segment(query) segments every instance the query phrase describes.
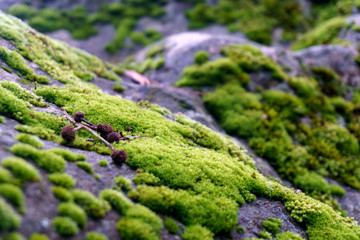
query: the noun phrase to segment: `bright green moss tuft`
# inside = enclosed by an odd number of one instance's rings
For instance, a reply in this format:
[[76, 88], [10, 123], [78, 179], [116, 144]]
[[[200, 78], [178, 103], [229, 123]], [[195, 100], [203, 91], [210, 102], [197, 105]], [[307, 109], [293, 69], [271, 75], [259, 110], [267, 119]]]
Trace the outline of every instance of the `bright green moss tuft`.
[[68, 202], [72, 201], [72, 195], [69, 191], [68, 189], [61, 187], [53, 187], [52, 190], [52, 192], [57, 199], [61, 201]]
[[33, 233], [29, 239], [30, 240], [51, 240], [46, 236], [48, 235], [43, 234]]
[[95, 232], [89, 232], [88, 234], [87, 232], [86, 239], [87, 240], [108, 240], [107, 236], [103, 234]]
[[58, 209], [58, 213], [60, 216], [72, 218], [71, 219], [74, 221], [75, 221], [80, 228], [85, 228], [87, 224], [87, 219], [86, 214], [82, 208], [75, 204], [70, 202], [66, 203], [63, 203], [59, 204]]
[[118, 84], [115, 84], [112, 89], [116, 92], [121, 93], [126, 90], [126, 87], [122, 86]]
[[2, 160], [1, 164], [12, 172], [13, 176], [19, 179], [23, 182], [40, 180], [41, 178], [37, 170], [34, 166], [20, 158], [14, 157], [11, 157], [3, 159]]
[[29, 19], [35, 15], [36, 13], [36, 9], [25, 4], [15, 4], [17, 5], [13, 5], [8, 9], [7, 10], [8, 13], [17, 17], [21, 19]]
[[100, 168], [101, 167], [105, 167], [108, 166], [108, 162], [105, 160], [100, 160], [99, 163]]
[[100, 197], [110, 203], [111, 205], [119, 214], [124, 215], [126, 214], [130, 207], [131, 208], [133, 205], [133, 203], [128, 199], [120, 192], [115, 190], [109, 189], [105, 189], [107, 190], [103, 190], [100, 194]]
[[184, 232], [181, 236], [183, 240], [212, 240], [214, 235], [212, 232], [205, 228], [199, 225], [192, 225], [194, 226], [189, 226], [185, 228]]
[[269, 217], [267, 221], [263, 221], [263, 227], [269, 232], [274, 235], [276, 235], [279, 231], [282, 225], [282, 224], [281, 220], [274, 218]]
[[247, 229], [243, 226], [240, 225], [236, 227], [236, 232], [240, 234], [244, 233], [246, 230]]
[[276, 240], [302, 240], [304, 239], [297, 234], [292, 232], [283, 232], [278, 234], [277, 234], [275, 238], [273, 239]]
[[15, 232], [14, 233], [10, 233], [10, 234], [6, 236], [5, 240], [25, 240], [25, 238], [22, 234]]
[[145, 223], [139, 219], [127, 218], [123, 218], [117, 223], [116, 227], [118, 231], [121, 238], [121, 239], [126, 240], [141, 240], [158, 240], [160, 239], [149, 225]]
[[49, 151], [54, 153], [62, 157], [67, 161], [72, 162], [80, 161], [84, 161], [86, 160], [86, 156], [82, 154], [75, 154], [68, 150], [60, 148], [53, 148], [49, 150]]
[[74, 202], [83, 207], [88, 216], [95, 218], [100, 218], [106, 215], [107, 212], [110, 211], [111, 207], [110, 206], [106, 201], [102, 199], [98, 199], [93, 195], [89, 192], [77, 189], [71, 191], [74, 201]]
[[34, 146], [34, 147], [42, 149], [44, 146], [44, 144], [36, 137], [29, 134], [23, 133], [16, 135], [15, 138], [15, 139], [21, 142]]
[[12, 208], [12, 207], [7, 204], [4, 200], [0, 198], [0, 219], [3, 221], [0, 221], [0, 231], [3, 232], [10, 231], [15, 229], [19, 227], [21, 222], [21, 218]]
[[197, 52], [194, 56], [194, 62], [199, 65], [201, 65], [209, 61], [209, 54], [205, 51], [201, 51]]
[[68, 237], [76, 235], [79, 231], [76, 222], [74, 222], [71, 218], [65, 217], [56, 217], [53, 221], [53, 225], [55, 229], [56, 232], [60, 235], [66, 237]]
[[76, 165], [77, 166], [82, 169], [86, 172], [90, 174], [93, 174], [94, 172], [94, 170], [91, 164], [86, 162], [77, 162]]
[[62, 172], [66, 169], [66, 164], [65, 160], [61, 157], [49, 151], [44, 150], [40, 151], [33, 147], [29, 145], [25, 144], [14, 144], [10, 149], [11, 152], [17, 156], [32, 160], [33, 161], [41, 168], [42, 168], [51, 173], [58, 172]]
[[162, 227], [163, 229], [162, 221], [156, 214], [146, 207], [143, 206], [138, 204], [139, 205], [135, 205], [128, 209], [126, 213], [125, 218], [138, 219], [149, 225], [158, 236], [160, 235], [161, 231]]
[[325, 94], [332, 97], [336, 96], [340, 96], [344, 94], [345, 88], [345, 87], [340, 77], [331, 69], [324, 67], [312, 67], [311, 70], [313, 72], [314, 76], [318, 83], [321, 91]]
[[22, 191], [19, 187], [15, 186], [14, 185], [5, 183], [6, 184], [0, 184], [0, 195], [15, 207], [20, 213], [24, 214], [26, 213], [25, 198], [25, 197]]
[[127, 191], [131, 190], [131, 181], [128, 179], [124, 177], [120, 176], [115, 178], [114, 177], [114, 181], [122, 190]]
[[0, 183], [14, 183], [14, 179], [10, 171], [4, 168], [0, 167]]
[[1, 59], [7, 63], [10, 67], [20, 72], [25, 78], [26, 79], [30, 81], [35, 81], [39, 83], [45, 84], [49, 84], [50, 80], [46, 77], [35, 74], [34, 70], [29, 67], [23, 58], [20, 54], [14, 51], [8, 50], [8, 49], [4, 47], [0, 47], [0, 59]]
[[261, 230], [263, 231], [260, 231], [259, 236], [260, 234], [261, 239], [271, 240], [272, 238], [272, 237], [271, 233], [265, 230]]
[[0, 124], [5, 124], [5, 118], [2, 116], [0, 116]]
[[175, 234], [179, 232], [179, 227], [175, 220], [171, 219], [173, 218], [166, 217], [164, 221], [164, 225], [167, 231], [171, 234]]
[[54, 173], [50, 175], [48, 175], [48, 177], [49, 181], [55, 185], [58, 186], [66, 188], [71, 188], [75, 186], [76, 185], [76, 181], [75, 180], [71, 175], [64, 173]]
[[134, 179], [133, 180], [136, 184], [141, 185], [143, 184], [148, 185], [156, 186], [159, 185], [160, 181], [160, 179], [152, 174], [148, 173], [137, 173]]

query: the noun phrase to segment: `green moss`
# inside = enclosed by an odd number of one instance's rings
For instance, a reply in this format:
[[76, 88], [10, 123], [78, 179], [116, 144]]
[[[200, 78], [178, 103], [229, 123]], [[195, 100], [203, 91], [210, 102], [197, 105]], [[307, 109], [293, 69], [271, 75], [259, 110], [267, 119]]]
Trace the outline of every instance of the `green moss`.
[[100, 180], [101, 178], [102, 177], [98, 174], [94, 174], [94, 178], [97, 180]]
[[128, 240], [158, 240], [160, 239], [149, 225], [145, 223], [141, 220], [139, 219], [127, 218], [123, 218], [117, 223], [116, 227], [118, 231], [121, 238], [121, 239]]
[[9, 73], [11, 73], [12, 75], [13, 71], [11, 69], [5, 66], [1, 66], [1, 68]]
[[28, 134], [22, 133], [15, 136], [15, 139], [19, 141], [33, 146], [40, 149], [44, 147], [44, 144], [36, 137]]
[[26, 213], [25, 198], [23, 192], [22, 194], [22, 190], [18, 187], [11, 184], [6, 183], [4, 184], [0, 184], [0, 195], [15, 207], [20, 213], [24, 214]]
[[23, 182], [32, 181], [37, 181], [41, 179], [40, 175], [35, 167], [27, 162], [20, 158], [13, 157], [9, 157], [9, 158], [2, 159], [1, 164], [12, 172], [13, 176], [19, 179]]
[[51, 173], [58, 172], [62, 172], [66, 169], [66, 164], [65, 160], [61, 157], [49, 151], [44, 150], [40, 151], [33, 147], [29, 145], [25, 144], [14, 144], [10, 149], [11, 152], [17, 156], [32, 160], [33, 161], [41, 168], [42, 168]]
[[185, 228], [184, 232], [181, 236], [183, 240], [212, 240], [214, 235], [214, 234], [207, 229], [199, 225], [193, 225]]
[[47, 77], [38, 75], [36, 74], [35, 73], [33, 69], [29, 67], [21, 55], [15, 51], [8, 50], [8, 49], [4, 47], [0, 47], [0, 59], [1, 59], [5, 62], [12, 68], [20, 72], [24, 77], [26, 79], [30, 81], [35, 81], [39, 83], [45, 84], [49, 84], [51, 82], [50, 81]]
[[69, 191], [68, 189], [61, 187], [53, 187], [52, 190], [52, 192], [57, 199], [61, 201], [68, 202], [72, 201], [72, 195]]
[[126, 87], [122, 86], [118, 84], [115, 84], [112, 89], [116, 92], [120, 93], [126, 90]]
[[14, 233], [10, 233], [10, 234], [6, 236], [5, 240], [25, 240], [25, 238], [22, 234], [15, 232]]
[[100, 167], [107, 167], [108, 166], [108, 162], [105, 160], [101, 160], [98, 162]]
[[106, 235], [100, 233], [94, 232], [89, 232], [91, 233], [87, 233], [86, 238], [86, 240], [108, 240], [108, 237], [107, 239]]
[[127, 191], [131, 190], [131, 181], [128, 179], [124, 177], [120, 176], [115, 178], [114, 177], [114, 181], [122, 190]]
[[338, 36], [340, 31], [346, 24], [346, 19], [342, 17], [337, 17], [339, 18], [334, 18], [327, 21], [319, 25], [319, 26], [315, 28], [311, 31], [305, 34], [292, 45], [292, 49], [294, 50], [298, 50], [303, 49], [307, 47], [315, 45], [328, 44], [339, 42], [339, 40]]
[[25, 4], [15, 4], [17, 5], [13, 5], [8, 9], [7, 10], [8, 13], [17, 17], [21, 19], [29, 19], [35, 15], [37, 11], [36, 9]]
[[76, 222], [74, 222], [71, 218], [65, 217], [56, 217], [53, 221], [53, 225], [55, 229], [56, 232], [60, 235], [66, 237], [68, 237], [76, 235], [79, 231]]
[[198, 51], [194, 56], [194, 62], [199, 65], [201, 65], [209, 61], [209, 54], [205, 51]]
[[302, 240], [304, 239], [297, 234], [292, 232], [283, 232], [278, 234], [277, 234], [275, 238], [273, 239], [276, 240]]
[[5, 124], [5, 118], [2, 116], [0, 116], [0, 124]]
[[119, 214], [124, 215], [126, 214], [130, 207], [131, 208], [133, 205], [133, 203], [128, 199], [120, 192], [115, 190], [109, 189], [105, 189], [107, 190], [103, 190], [100, 194], [100, 197], [110, 203], [111, 205]]
[[157, 59], [153, 61], [151, 68], [157, 70], [163, 67], [165, 63], [165, 59], [164, 57], [161, 57], [157, 58]]
[[272, 237], [271, 233], [265, 230], [261, 230], [263, 231], [260, 231], [259, 236], [260, 234], [261, 239], [271, 240], [272, 238]]
[[148, 57], [152, 58], [164, 51], [164, 46], [162, 45], [153, 45], [149, 50], [146, 55], [146, 57]]
[[48, 175], [48, 177], [49, 181], [55, 185], [58, 186], [66, 188], [71, 188], [75, 186], [76, 185], [76, 181], [75, 180], [71, 175], [64, 173], [54, 173], [50, 175]]
[[160, 181], [160, 179], [152, 174], [148, 173], [137, 173], [134, 179], [133, 180], [136, 184], [140, 185], [143, 184], [156, 186], [159, 185]]
[[49, 153], [50, 152], [54, 153], [62, 157], [67, 161], [71, 162], [84, 161], [86, 160], [86, 156], [82, 154], [76, 154], [71, 152], [71, 151], [61, 148], [51, 148], [53, 149], [49, 149]]
[[314, 75], [314, 76], [318, 82], [320, 88], [323, 93], [329, 96], [336, 96], [343, 95], [345, 90], [345, 87], [340, 78], [334, 71], [328, 68], [324, 67], [312, 67], [311, 69]]
[[125, 218], [134, 219], [138, 219], [149, 225], [156, 234], [156, 235], [160, 236], [161, 230], [163, 227], [161, 219], [153, 212], [149, 209], [148, 208], [141, 205], [135, 205], [128, 209], [126, 213]]
[[69, 203], [63, 203], [59, 204], [58, 209], [58, 213], [60, 216], [67, 217], [71, 218], [74, 222], [76, 222], [79, 227], [81, 228], [85, 228], [87, 224], [87, 219], [86, 214], [82, 208], [77, 205], [73, 203], [67, 202]]
[[269, 217], [267, 221], [263, 221], [263, 227], [269, 232], [274, 235], [276, 235], [279, 231], [282, 225], [282, 224], [281, 220], [274, 218]]
[[0, 183], [14, 183], [15, 180], [12, 175], [10, 171], [4, 168], [0, 167]]
[[48, 240], [50, 239], [46, 236], [48, 235], [43, 234], [33, 233], [29, 239], [30, 240]]
[[247, 229], [243, 226], [240, 225], [236, 227], [236, 232], [240, 234], [244, 233], [246, 230]]
[[4, 232], [14, 230], [20, 226], [21, 222], [21, 218], [13, 209], [13, 208], [6, 203], [5, 202], [1, 197], [0, 199], [0, 219], [2, 219], [2, 221], [0, 223], [0, 231]]
[[110, 209], [110, 205], [105, 201], [101, 199], [98, 199], [93, 195], [89, 192], [77, 189], [71, 191], [74, 201], [79, 205], [83, 207], [88, 216], [95, 218], [100, 218], [105, 216], [106, 214]]
[[90, 174], [93, 174], [94, 172], [93, 168], [91, 164], [86, 162], [77, 162], [76, 165], [77, 166], [82, 169], [86, 172]]
[[171, 219], [173, 218], [166, 217], [164, 221], [164, 225], [167, 231], [171, 234], [175, 234], [179, 232], [179, 227], [175, 220]]

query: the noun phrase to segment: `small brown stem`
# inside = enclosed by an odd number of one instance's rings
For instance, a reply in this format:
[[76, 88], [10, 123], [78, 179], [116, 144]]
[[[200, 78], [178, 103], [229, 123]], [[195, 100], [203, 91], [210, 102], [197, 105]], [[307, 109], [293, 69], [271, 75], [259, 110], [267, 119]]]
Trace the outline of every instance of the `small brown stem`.
[[87, 130], [92, 134], [98, 138], [103, 142], [104, 142], [107, 147], [109, 147], [113, 152], [115, 149], [112, 145], [99, 135], [93, 130], [89, 127], [88, 126], [81, 123], [77, 123], [66, 111], [67, 110], [62, 109], [63, 111], [64, 116], [78, 128], [75, 129], [79, 128], [83, 128]]

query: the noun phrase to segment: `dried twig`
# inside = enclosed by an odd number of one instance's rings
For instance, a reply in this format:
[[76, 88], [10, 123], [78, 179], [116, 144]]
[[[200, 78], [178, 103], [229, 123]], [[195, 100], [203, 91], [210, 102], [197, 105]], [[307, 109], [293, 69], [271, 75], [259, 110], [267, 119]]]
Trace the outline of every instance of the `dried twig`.
[[98, 138], [103, 142], [104, 142], [107, 147], [108, 147], [113, 151], [116, 149], [107, 141], [99, 135], [93, 130], [88, 126], [84, 124], [80, 123], [78, 123], [65, 111], [67, 110], [62, 109], [63, 111], [64, 116], [72, 123], [77, 127], [76, 129], [84, 128], [92, 134]]
[[143, 86], [146, 86], [151, 84], [150, 80], [146, 77], [133, 70], [126, 70], [124, 74], [129, 77], [134, 81], [138, 83]]

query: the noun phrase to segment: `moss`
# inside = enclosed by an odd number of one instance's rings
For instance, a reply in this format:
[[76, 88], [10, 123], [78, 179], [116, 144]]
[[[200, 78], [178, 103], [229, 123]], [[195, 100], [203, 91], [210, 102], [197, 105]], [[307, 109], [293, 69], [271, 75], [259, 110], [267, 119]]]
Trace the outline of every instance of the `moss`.
[[79, 231], [76, 222], [74, 222], [71, 218], [65, 217], [56, 217], [53, 221], [53, 225], [55, 229], [56, 232], [60, 235], [66, 237], [68, 237], [76, 235]]
[[22, 133], [15, 136], [15, 139], [21, 142], [34, 146], [34, 147], [42, 149], [44, 146], [44, 145], [38, 138], [28, 134]]
[[241, 234], [245, 232], [246, 230], [247, 229], [243, 226], [240, 225], [236, 227], [236, 232], [239, 234]]
[[91, 164], [86, 162], [77, 162], [76, 165], [77, 166], [82, 169], [86, 172], [90, 174], [93, 174], [94, 172], [93, 168]]
[[116, 226], [117, 229], [121, 238], [121, 239], [128, 240], [156, 240], [160, 239], [149, 225], [145, 223], [139, 219], [128, 218], [124, 218], [118, 222]]
[[185, 228], [184, 232], [181, 236], [183, 240], [212, 240], [214, 235], [214, 234], [207, 229], [198, 225], [192, 225], [194, 226], [189, 226]]
[[98, 174], [94, 174], [94, 179], [99, 180], [101, 179], [101, 176]]
[[276, 240], [303, 240], [303, 238], [299, 236], [300, 235], [292, 232], [283, 232], [278, 234], [277, 234], [275, 238], [273, 239]]
[[344, 94], [345, 88], [345, 87], [340, 78], [334, 71], [328, 68], [324, 67], [312, 67], [311, 70], [313, 72], [314, 76], [318, 82], [320, 88], [323, 93], [329, 96], [340, 96]]
[[175, 234], [179, 232], [179, 227], [175, 220], [171, 219], [173, 218], [166, 217], [164, 221], [164, 225], [167, 231], [171, 234]]
[[14, 230], [20, 226], [21, 222], [21, 218], [13, 209], [13, 208], [6, 203], [5, 202], [1, 197], [0, 200], [0, 217], [2, 220], [0, 223], [0, 231], [4, 232]]
[[5, 124], [5, 118], [2, 116], [0, 116], [0, 124]]
[[13, 176], [19, 179], [23, 182], [32, 181], [37, 181], [41, 179], [40, 175], [36, 168], [27, 162], [20, 158], [14, 157], [11, 157], [3, 159], [2, 160], [1, 164], [12, 172]]
[[0, 195], [15, 207], [20, 213], [24, 214], [26, 213], [25, 198], [23, 192], [22, 194], [22, 190], [18, 187], [11, 184], [6, 183], [4, 184], [0, 184]]
[[21, 19], [29, 19], [35, 15], [37, 11], [36, 9], [25, 4], [15, 4], [17, 5], [13, 5], [9, 8], [7, 10], [8, 13], [17, 17]]
[[346, 191], [340, 186], [331, 184], [329, 187], [331, 194], [335, 195], [336, 196], [340, 196], [340, 197], [344, 195], [345, 195]]
[[105, 216], [106, 214], [110, 209], [110, 205], [105, 201], [101, 199], [98, 199], [93, 195], [89, 192], [77, 189], [71, 191], [74, 201], [79, 205], [83, 207], [88, 216], [95, 218], [100, 218]]
[[124, 196], [121, 192], [115, 190], [109, 189], [105, 189], [107, 190], [104, 190], [100, 193], [100, 197], [110, 203], [111, 205], [119, 214], [124, 215], [127, 213], [128, 209], [132, 207], [133, 205], [133, 203]]
[[146, 55], [146, 57], [148, 57], [152, 58], [156, 56], [162, 52], [164, 51], [164, 46], [162, 45], [153, 45], [153, 47], [152, 45]]
[[160, 181], [160, 179], [152, 174], [148, 173], [137, 173], [134, 179], [133, 180], [136, 184], [141, 185], [143, 184], [156, 186], [159, 185]]
[[40, 151], [33, 147], [29, 145], [23, 144], [14, 144], [10, 149], [11, 152], [17, 156], [29, 159], [33, 161], [41, 168], [42, 168], [51, 173], [58, 172], [62, 172], [66, 169], [66, 164], [65, 160], [61, 157], [49, 151], [44, 150]]
[[101, 160], [98, 162], [100, 167], [107, 167], [108, 166], [108, 162], [105, 160]]
[[10, 233], [10, 234], [6, 236], [5, 240], [25, 240], [25, 238], [22, 234], [15, 232], [14, 233]]
[[53, 187], [52, 190], [52, 192], [57, 199], [61, 201], [68, 202], [72, 201], [72, 195], [69, 191], [68, 189], [61, 187]]
[[54, 173], [49, 175], [48, 174], [48, 178], [50, 182], [57, 186], [63, 187], [68, 189], [73, 187], [76, 185], [76, 181], [75, 180], [71, 175], [64, 173]]
[[194, 56], [194, 62], [199, 65], [201, 65], [209, 61], [209, 54], [205, 51], [198, 51]]
[[107, 239], [106, 235], [100, 233], [94, 232], [89, 232], [88, 234], [87, 232], [86, 239], [87, 240], [108, 240], [108, 237]]
[[29, 240], [48, 240], [50, 239], [46, 236], [48, 235], [42, 234], [34, 233], [30, 236]]
[[264, 229], [274, 235], [276, 235], [279, 231], [282, 225], [282, 224], [281, 220], [274, 218], [269, 217], [267, 221], [263, 221], [263, 225]]
[[118, 84], [115, 84], [112, 89], [116, 92], [121, 93], [126, 90], [126, 87], [122, 86]]
[[260, 234], [261, 239], [265, 239], [270, 240], [272, 239], [272, 237], [271, 233], [265, 230], [261, 230], [263, 231], [260, 231], [259, 236]]
[[8, 50], [8, 49], [4, 47], [0, 47], [0, 58], [5, 62], [12, 68], [20, 72], [25, 78], [26, 79], [30, 81], [35, 81], [39, 83], [45, 84], [49, 84], [50, 80], [46, 77], [35, 74], [34, 70], [28, 66], [22, 56], [18, 53], [14, 51]]
[[86, 156], [82, 154], [76, 154], [71, 152], [71, 151], [61, 148], [51, 148], [53, 149], [49, 149], [49, 151], [58, 155], [62, 157], [67, 161], [71, 162], [84, 161], [86, 160]]
[[15, 180], [12, 175], [11, 172], [4, 168], [0, 167], [0, 183], [14, 183]]
[[68, 203], [63, 203], [59, 204], [58, 209], [58, 213], [60, 216], [67, 217], [71, 218], [73, 221], [77, 223], [78, 227], [83, 228], [85, 228], [87, 224], [87, 219], [86, 214], [82, 208], [75, 204], [70, 202], [66, 202]]
[[131, 190], [131, 181], [128, 179], [124, 177], [120, 176], [115, 178], [114, 177], [114, 181], [122, 190], [127, 191]]
[[1, 68], [11, 74], [14, 72], [9, 68], [5, 66], [1, 66]]

